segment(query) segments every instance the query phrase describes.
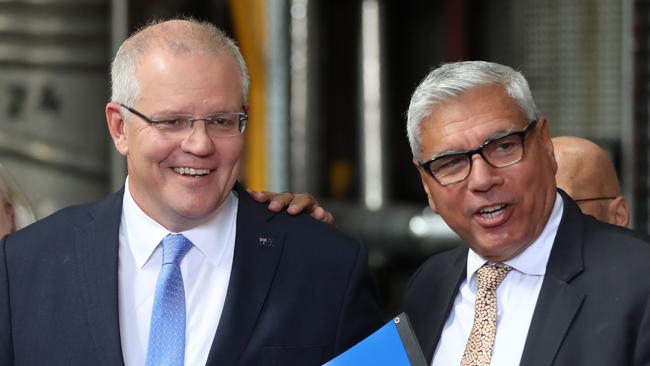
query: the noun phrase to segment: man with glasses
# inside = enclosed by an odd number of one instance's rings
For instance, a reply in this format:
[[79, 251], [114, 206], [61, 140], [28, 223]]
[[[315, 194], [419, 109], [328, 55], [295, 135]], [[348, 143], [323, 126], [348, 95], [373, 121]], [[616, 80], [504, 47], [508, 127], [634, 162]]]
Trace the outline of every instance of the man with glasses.
[[0, 365], [320, 365], [368, 335], [379, 323], [378, 309], [368, 285], [367, 254], [360, 244], [340, 234], [330, 226], [303, 215], [275, 214], [253, 200], [238, 183], [247, 116], [248, 72], [237, 45], [212, 25], [191, 20], [174, 20], [151, 24], [124, 41], [112, 64], [112, 97], [105, 110], [108, 128], [116, 149], [127, 158], [128, 175], [123, 189], [98, 202], [65, 209], [18, 233], [5, 237], [0, 244]]
[[584, 138], [569, 136], [560, 136], [552, 138], [558, 169], [556, 175], [557, 186], [566, 192], [578, 205], [583, 213], [593, 216], [602, 221], [612, 224], [627, 227], [629, 223], [629, 209], [625, 198], [621, 195], [620, 186], [615, 167], [605, 151], [594, 143]]
[[429, 73], [413, 94], [408, 114], [407, 131], [414, 159], [431, 207], [468, 245], [432, 256], [414, 275], [405, 293], [403, 308], [409, 315], [426, 357], [432, 365], [650, 365], [650, 245], [630, 230], [605, 224], [581, 213], [575, 202], [562, 191], [556, 189], [555, 174], [557, 167], [547, 119], [539, 113], [524, 76], [508, 67], [494, 63], [476, 61], [445, 64]]

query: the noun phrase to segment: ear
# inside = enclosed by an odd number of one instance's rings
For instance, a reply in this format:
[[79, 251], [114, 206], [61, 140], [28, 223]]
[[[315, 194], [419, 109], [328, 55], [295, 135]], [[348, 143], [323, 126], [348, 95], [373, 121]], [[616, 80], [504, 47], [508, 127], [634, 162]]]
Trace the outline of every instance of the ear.
[[629, 209], [626, 200], [623, 196], [619, 196], [610, 202], [608, 209], [608, 219], [609, 223], [624, 227], [627, 227], [629, 223]]
[[539, 130], [539, 135], [545, 151], [549, 158], [551, 162], [553, 169], [554, 173], [557, 173], [557, 163], [554, 154], [554, 147], [551, 138], [548, 126], [548, 122], [546, 118], [542, 116], [538, 120], [536, 128]]
[[121, 154], [125, 156], [128, 154], [128, 146], [124, 119], [118, 103], [110, 102], [106, 105], [105, 112], [108, 129], [117, 151]]
[[413, 163], [416, 167], [420, 175], [423, 187], [427, 195], [429, 205], [433, 212], [437, 214], [438, 212], [436, 208], [435, 202], [429, 188], [429, 184], [437, 184], [433, 181], [434, 179], [426, 173], [420, 165], [417, 160], [413, 159]]

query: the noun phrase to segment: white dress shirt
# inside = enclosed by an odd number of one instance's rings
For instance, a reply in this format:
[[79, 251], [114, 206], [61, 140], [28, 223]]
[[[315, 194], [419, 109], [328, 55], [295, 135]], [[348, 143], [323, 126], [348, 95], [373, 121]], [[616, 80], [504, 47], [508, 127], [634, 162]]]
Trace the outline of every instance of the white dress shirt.
[[[550, 252], [557, 232], [563, 209], [563, 203], [560, 195], [556, 194], [554, 206], [548, 221], [540, 236], [532, 244], [516, 257], [503, 263], [513, 268], [497, 289], [497, 330], [494, 343], [491, 364], [500, 366], [519, 365], [533, 314], [545, 273]], [[477, 270], [488, 261], [470, 249], [468, 254], [466, 279], [462, 283], [444, 327], [433, 358], [432, 365], [437, 366], [459, 365], [461, 361], [472, 327], [474, 315], [474, 306], [477, 290]]]
[[[205, 224], [181, 233], [192, 242], [193, 246], [182, 260], [180, 266], [184, 282], [186, 301], [186, 340], [185, 365], [204, 365], [207, 361], [208, 356], [222, 312], [231, 273], [234, 251], [238, 199], [232, 192]], [[146, 215], [134, 201], [129, 191], [127, 178], [123, 200], [122, 216], [119, 232], [119, 263], [118, 270], [120, 334], [125, 366], [141, 366], [145, 364], [154, 295], [158, 276], [162, 263], [162, 248], [159, 243], [170, 232]]]

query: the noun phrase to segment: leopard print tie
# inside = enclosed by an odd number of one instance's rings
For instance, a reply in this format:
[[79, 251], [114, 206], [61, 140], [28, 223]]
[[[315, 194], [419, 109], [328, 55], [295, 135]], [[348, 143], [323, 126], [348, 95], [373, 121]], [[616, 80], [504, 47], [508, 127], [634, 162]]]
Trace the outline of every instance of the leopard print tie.
[[512, 268], [503, 264], [488, 265], [486, 264], [478, 270], [477, 274], [478, 280], [478, 289], [475, 304], [475, 313], [472, 328], [460, 366], [489, 366], [492, 355], [492, 349], [496, 332], [497, 307], [496, 292], [497, 288]]

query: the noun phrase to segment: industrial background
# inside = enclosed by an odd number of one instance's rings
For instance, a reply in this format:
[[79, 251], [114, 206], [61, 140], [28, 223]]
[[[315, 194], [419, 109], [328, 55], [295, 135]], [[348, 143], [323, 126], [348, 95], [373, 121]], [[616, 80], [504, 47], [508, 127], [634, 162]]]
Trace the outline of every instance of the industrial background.
[[41, 217], [67, 205], [93, 200], [123, 185], [126, 168], [124, 159], [115, 153], [106, 130], [103, 108], [109, 97], [109, 64], [115, 50], [128, 34], [152, 19], [182, 14], [213, 22], [233, 36], [241, 46], [252, 76], [250, 123], [246, 132], [247, 146], [242, 182], [257, 190], [312, 192], [336, 217], [338, 226], [370, 247], [370, 260], [386, 311], [391, 313], [399, 303], [400, 293], [409, 275], [432, 253], [459, 243], [458, 238], [428, 208], [405, 136], [405, 116], [411, 92], [430, 69], [445, 61], [481, 59], [503, 63], [525, 72], [540, 109], [549, 118], [552, 135], [575, 135], [590, 138], [606, 148], [615, 162], [622, 181], [624, 194], [632, 205], [634, 229], [649, 233], [650, 179], [648, 172], [650, 73], [650, 0], [411, 0], [5, 0], [0, 0], [0, 160], [14, 175]]

